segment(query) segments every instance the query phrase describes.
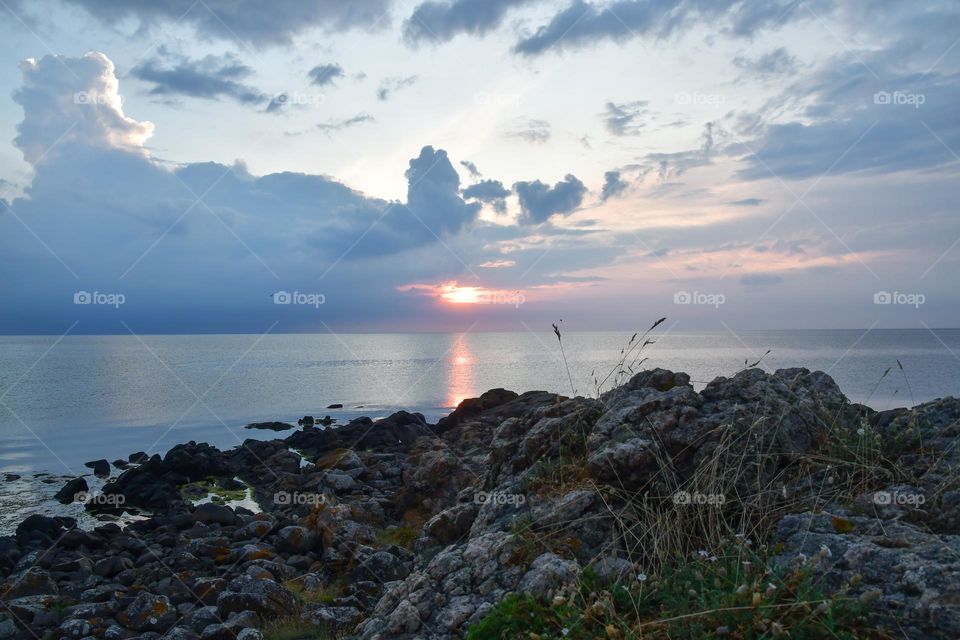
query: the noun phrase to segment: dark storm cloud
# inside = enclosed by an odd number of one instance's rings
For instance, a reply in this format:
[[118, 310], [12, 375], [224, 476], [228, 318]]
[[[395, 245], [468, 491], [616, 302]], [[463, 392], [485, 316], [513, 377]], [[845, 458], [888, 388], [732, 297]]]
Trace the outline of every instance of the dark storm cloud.
[[468, 187], [463, 191], [463, 197], [469, 199], [475, 199], [491, 205], [497, 213], [502, 213], [506, 212], [506, 205], [505, 198], [509, 196], [511, 192], [503, 186], [502, 182], [495, 180], [485, 180]]
[[517, 182], [512, 186], [519, 198], [521, 209], [520, 223], [525, 224], [539, 224], [546, 221], [555, 214], [570, 214], [580, 206], [587, 191], [585, 185], [572, 174], [568, 174], [563, 180], [557, 183], [552, 187], [538, 180]]
[[530, 35], [520, 40], [513, 49], [518, 53], [530, 56], [542, 54], [549, 50], [578, 49], [608, 40], [621, 42], [637, 37], [665, 38], [702, 24], [709, 24], [714, 29], [721, 28], [736, 36], [749, 37], [764, 29], [778, 26], [797, 19], [811, 19], [810, 9], [822, 14], [830, 3], [825, 0], [812, 0], [805, 11], [796, 0], [774, 0], [764, 3], [734, 0], [664, 2], [656, 0], [621, 0], [613, 2], [586, 2], [582, 0], [575, 0]]
[[607, 171], [604, 175], [605, 179], [601, 194], [601, 199], [605, 201], [610, 198], [619, 195], [624, 192], [629, 185], [626, 181], [622, 180], [620, 171]]
[[214, 100], [228, 98], [243, 104], [259, 104], [268, 99], [264, 93], [242, 81], [253, 74], [253, 70], [230, 53], [222, 56], [208, 55], [202, 58], [193, 60], [177, 56], [168, 62], [158, 58], [149, 59], [134, 67], [131, 72], [134, 77], [153, 84], [150, 94], [168, 96], [183, 96]]
[[331, 64], [324, 64], [313, 67], [308, 73], [312, 84], [319, 86], [323, 86], [334, 83], [338, 79], [344, 77], [344, 69], [338, 64], [333, 63]]
[[512, 9], [531, 2], [531, 0], [452, 0], [447, 2], [437, 1], [424, 2], [416, 7], [411, 15], [404, 23], [403, 36], [408, 43], [415, 45], [424, 41], [437, 44], [449, 41], [461, 33], [481, 36], [499, 27], [507, 13]]
[[256, 0], [206, 0], [200, 3], [193, 0], [127, 0], [120, 2], [113, 0], [64, 0], [69, 3], [83, 8], [91, 15], [111, 27], [124, 19], [134, 18], [147, 28], [181, 23], [191, 25], [204, 36], [228, 40], [240, 39], [258, 46], [289, 44], [293, 36], [313, 28], [320, 28], [330, 32], [356, 28], [371, 29], [387, 25], [390, 19], [384, 16], [391, 6], [391, 0], [311, 0], [276, 0], [266, 3]]

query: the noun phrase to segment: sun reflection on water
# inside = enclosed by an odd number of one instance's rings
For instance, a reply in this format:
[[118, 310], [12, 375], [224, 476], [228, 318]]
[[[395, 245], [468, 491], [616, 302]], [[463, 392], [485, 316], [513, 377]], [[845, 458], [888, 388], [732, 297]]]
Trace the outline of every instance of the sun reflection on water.
[[457, 406], [463, 400], [477, 395], [476, 391], [473, 370], [476, 361], [475, 356], [470, 347], [470, 337], [466, 334], [462, 334], [455, 337], [455, 342], [450, 350], [447, 362], [447, 381], [446, 406], [452, 408]]

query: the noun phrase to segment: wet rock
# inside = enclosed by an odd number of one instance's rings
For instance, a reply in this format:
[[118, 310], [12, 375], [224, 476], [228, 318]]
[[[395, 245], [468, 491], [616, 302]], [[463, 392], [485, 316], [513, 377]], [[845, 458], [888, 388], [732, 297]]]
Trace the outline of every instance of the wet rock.
[[93, 470], [94, 474], [98, 477], [105, 478], [110, 476], [110, 464], [105, 458], [93, 461], [87, 462], [83, 465]]
[[297, 428], [293, 425], [283, 422], [271, 421], [273, 422], [266, 422], [252, 423], [245, 425], [245, 429], [255, 429], [277, 431], [283, 431]]
[[209, 502], [197, 506], [193, 512], [193, 517], [196, 522], [202, 524], [218, 524], [222, 526], [231, 526], [241, 523], [233, 509], [224, 505], [219, 505]]
[[68, 481], [55, 495], [54, 498], [63, 504], [69, 504], [73, 502], [77, 499], [77, 494], [86, 493], [90, 490], [85, 478], [79, 477]]

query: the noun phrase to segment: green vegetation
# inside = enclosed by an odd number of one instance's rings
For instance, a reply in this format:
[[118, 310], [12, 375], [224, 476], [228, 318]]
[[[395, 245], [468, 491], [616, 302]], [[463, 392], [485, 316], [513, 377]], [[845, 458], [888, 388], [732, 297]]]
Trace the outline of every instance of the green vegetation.
[[333, 640], [334, 636], [323, 631], [309, 621], [296, 617], [289, 617], [268, 621], [262, 629], [264, 640]]
[[186, 501], [193, 503], [203, 499], [210, 495], [210, 501], [219, 504], [224, 504], [231, 501], [239, 501], [245, 499], [247, 488], [244, 486], [238, 489], [227, 489], [221, 486], [221, 481], [214, 477], [209, 477], [203, 480], [190, 483], [180, 486], [181, 497]]
[[310, 590], [306, 589], [303, 582], [303, 576], [284, 582], [284, 586], [302, 602], [312, 604], [331, 605], [337, 597], [341, 597], [343, 590], [343, 585], [342, 581], [334, 581], [323, 585], [319, 588]]
[[409, 550], [412, 549], [414, 543], [419, 536], [419, 531], [411, 527], [392, 526], [382, 529], [377, 532], [375, 541], [378, 546], [384, 546], [395, 545]]
[[660, 577], [632, 576], [628, 581], [604, 588], [593, 571], [585, 570], [575, 593], [557, 595], [551, 602], [542, 602], [522, 593], [508, 596], [467, 633], [468, 640], [544, 640], [553, 639], [592, 640], [598, 638], [621, 640], [645, 638], [696, 639], [712, 637], [751, 638], [883, 638], [882, 633], [872, 630], [862, 617], [863, 603], [846, 597], [844, 590], [829, 597], [813, 578], [812, 565], [825, 559], [819, 558], [777, 571], [742, 539], [728, 544], [726, 555], [714, 556], [704, 551], [676, 566], [665, 568]]

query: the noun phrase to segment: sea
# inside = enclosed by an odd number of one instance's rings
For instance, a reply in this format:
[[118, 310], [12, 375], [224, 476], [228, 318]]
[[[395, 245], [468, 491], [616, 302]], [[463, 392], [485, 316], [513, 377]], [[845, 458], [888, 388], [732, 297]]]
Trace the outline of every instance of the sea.
[[237, 446], [246, 438], [272, 438], [285, 433], [244, 429], [247, 423], [266, 421], [296, 422], [303, 415], [329, 416], [341, 424], [359, 416], [382, 417], [399, 410], [419, 412], [432, 422], [450, 412], [460, 401], [499, 386], [516, 391], [545, 390], [566, 394], [596, 395], [598, 385], [616, 367], [626, 349], [634, 369], [661, 367], [688, 373], [698, 389], [717, 376], [732, 376], [751, 364], [769, 371], [792, 366], [828, 372], [851, 400], [879, 409], [906, 406], [949, 395], [960, 396], [960, 329], [680, 332], [654, 331], [641, 351], [629, 349], [647, 340], [630, 332], [563, 332], [561, 340], [549, 330], [508, 333], [309, 334], [228, 335], [0, 336], [0, 474], [0, 533], [7, 532], [24, 513], [54, 509], [49, 499], [65, 478], [91, 473], [83, 463], [102, 458], [112, 461], [136, 451], [161, 454], [182, 441], [205, 441], [222, 448]]

